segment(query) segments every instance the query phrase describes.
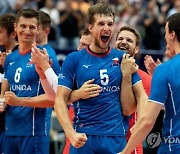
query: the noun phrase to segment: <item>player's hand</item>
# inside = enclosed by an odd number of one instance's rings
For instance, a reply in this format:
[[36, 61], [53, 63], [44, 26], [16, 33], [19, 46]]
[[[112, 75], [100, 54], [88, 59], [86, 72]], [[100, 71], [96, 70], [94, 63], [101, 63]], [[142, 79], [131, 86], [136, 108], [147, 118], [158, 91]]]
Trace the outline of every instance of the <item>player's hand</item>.
[[95, 84], [93, 84], [94, 80], [95, 79], [92, 79], [87, 81], [80, 87], [82, 88], [78, 89], [79, 93], [78, 91], [79, 97], [81, 99], [87, 99], [91, 97], [95, 97], [98, 96], [101, 91], [101, 87], [99, 85]]
[[21, 102], [19, 97], [18, 97], [11, 91], [7, 91], [6, 93], [5, 91], [4, 100], [5, 98], [5, 103], [10, 105], [13, 106], [21, 106], [20, 102]]
[[34, 45], [32, 45], [31, 59], [32, 63], [33, 63], [44, 71], [45, 71], [52, 66], [50, 66], [49, 56], [45, 48], [42, 50], [41, 50]]
[[0, 98], [0, 112], [6, 111], [5, 110], [6, 106], [5, 99], [4, 98]]
[[130, 74], [130, 75], [136, 72], [137, 72], [138, 68], [138, 66], [135, 62], [135, 59], [128, 54], [123, 54], [122, 60], [121, 63], [121, 70], [123, 75], [125, 75]]
[[148, 73], [148, 74], [152, 76], [153, 73], [157, 65], [161, 64], [161, 62], [158, 58], [156, 62], [155, 62], [151, 56], [147, 55], [146, 55], [144, 59], [144, 64]]
[[71, 143], [75, 148], [79, 148], [83, 146], [84, 146], [85, 142], [86, 144], [87, 138], [86, 134], [82, 133], [76, 133], [70, 137], [68, 137]]

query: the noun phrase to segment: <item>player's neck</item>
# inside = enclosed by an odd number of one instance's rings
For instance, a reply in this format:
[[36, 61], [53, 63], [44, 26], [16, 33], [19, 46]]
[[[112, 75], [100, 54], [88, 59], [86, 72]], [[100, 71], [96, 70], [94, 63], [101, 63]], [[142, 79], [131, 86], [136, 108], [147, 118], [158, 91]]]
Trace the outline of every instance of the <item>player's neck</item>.
[[30, 43], [19, 43], [19, 52], [22, 53], [22, 54], [27, 52], [31, 50], [32, 46], [32, 44]]
[[95, 52], [92, 50], [91, 50], [90, 46], [87, 46], [89, 52], [90, 52], [95, 55], [106, 55], [109, 51], [110, 47], [108, 48], [106, 52]]
[[180, 43], [178, 42], [174, 42], [174, 45], [173, 45], [175, 53], [177, 54], [180, 53]]
[[90, 51], [91, 52], [97, 54], [106, 54], [109, 50], [110, 47], [108, 47], [104, 49], [101, 48], [94, 45], [90, 44], [88, 47]]

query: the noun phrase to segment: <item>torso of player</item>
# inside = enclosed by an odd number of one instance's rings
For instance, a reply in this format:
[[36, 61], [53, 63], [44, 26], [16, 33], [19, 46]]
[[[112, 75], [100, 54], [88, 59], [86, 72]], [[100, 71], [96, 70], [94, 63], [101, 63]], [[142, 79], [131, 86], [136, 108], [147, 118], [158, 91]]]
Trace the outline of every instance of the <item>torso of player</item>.
[[18, 51], [15, 51], [11, 57], [9, 58], [6, 66], [8, 71], [6, 71], [6, 75], [5, 75], [7, 78], [10, 86], [10, 90], [14, 92], [16, 95], [21, 96], [26, 96], [26, 95], [30, 97], [32, 96], [36, 96], [37, 94], [37, 89], [39, 85], [39, 77], [35, 70], [34, 66], [30, 61], [30, 51], [29, 53], [24, 55], [20, 55]]
[[[93, 55], [87, 48], [72, 54], [67, 60], [65, 65], [71, 65], [66, 69], [70, 71], [69, 80], [74, 80], [78, 88], [82, 86], [85, 81], [92, 79], [94, 79], [94, 83], [101, 86], [102, 90], [99, 96], [91, 98], [85, 100], [81, 99], [74, 104], [75, 106], [76, 116], [74, 122], [75, 127], [78, 131], [87, 133], [92, 134], [124, 135], [125, 133], [124, 118], [122, 114], [120, 103], [120, 90], [121, 80], [122, 76], [120, 68], [120, 63], [122, 56], [124, 52], [121, 52], [114, 49], [111, 49], [107, 55]], [[65, 84], [68, 88], [73, 89], [73, 84], [66, 84], [66, 79], [62, 79], [62, 83], [59, 82], [60, 85]], [[63, 67], [62, 68], [62, 73], [66, 72]]]

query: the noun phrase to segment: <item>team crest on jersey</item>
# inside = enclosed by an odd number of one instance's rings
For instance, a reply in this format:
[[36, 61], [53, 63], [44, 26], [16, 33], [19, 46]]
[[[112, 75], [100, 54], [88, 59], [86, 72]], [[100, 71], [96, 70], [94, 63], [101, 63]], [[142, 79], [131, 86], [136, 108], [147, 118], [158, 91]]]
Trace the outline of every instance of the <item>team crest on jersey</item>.
[[113, 60], [112, 67], [119, 67], [120, 63], [119, 65], [119, 59], [120, 58], [116, 57], [111, 60]]
[[32, 60], [30, 58], [29, 61], [26, 65], [26, 67], [32, 67], [33, 65]]

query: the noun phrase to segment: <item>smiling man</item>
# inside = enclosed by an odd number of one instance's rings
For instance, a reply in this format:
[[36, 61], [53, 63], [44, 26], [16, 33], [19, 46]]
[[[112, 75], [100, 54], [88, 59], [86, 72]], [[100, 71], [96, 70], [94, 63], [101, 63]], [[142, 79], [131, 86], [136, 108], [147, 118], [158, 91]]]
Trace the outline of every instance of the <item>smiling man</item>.
[[[133, 57], [139, 52], [140, 40], [141, 39], [140, 34], [137, 30], [131, 27], [127, 26], [122, 26], [124, 27], [121, 27], [117, 35], [116, 41], [115, 44], [115, 48], [122, 50], [126, 52], [132, 57]], [[145, 72], [139, 69], [138, 70], [138, 75], [141, 77], [144, 89], [145, 89], [147, 95], [149, 95], [151, 86], [151, 76], [149, 75]], [[128, 120], [129, 122], [129, 128], [127, 136], [127, 140], [128, 140], [131, 134], [130, 130], [134, 125], [136, 123], [137, 117], [137, 112], [134, 112]], [[139, 144], [132, 153], [133, 154], [141, 154], [143, 153], [143, 149], [142, 144]], [[129, 83], [125, 83], [127, 87], [127, 85]], [[122, 67], [125, 68], [127, 69], [127, 67]]]
[[179, 68], [180, 60], [180, 13], [176, 13], [167, 18], [165, 29], [165, 38], [171, 54], [176, 53], [174, 57], [167, 61], [157, 66], [153, 74], [151, 90], [148, 103], [145, 109], [146, 112], [144, 114], [140, 115], [134, 128], [131, 136], [125, 149], [120, 153], [125, 154], [130, 154], [135, 148], [146, 136], [150, 132], [161, 109], [164, 108], [165, 110], [165, 114], [163, 123], [162, 136], [162, 141], [158, 151], [159, 154], [165, 154], [169, 153], [178, 154], [180, 153], [179, 139], [180, 135], [180, 130], [179, 132], [180, 124], [179, 120], [180, 112], [180, 104], [179, 106], [180, 99], [179, 94], [180, 96], [180, 77], [179, 79], [180, 73], [180, 66]]
[[[14, 29], [17, 35], [18, 39], [19, 47], [13, 52], [9, 54], [6, 58], [4, 65], [5, 78], [2, 83], [1, 97], [4, 97], [6, 105], [8, 104], [6, 108], [5, 132], [7, 140], [7, 145], [5, 149], [5, 154], [17, 154], [21, 153], [28, 154], [36, 153], [49, 154], [49, 139], [50, 123], [50, 119], [52, 108], [47, 108], [53, 106], [54, 102], [50, 101], [46, 96], [40, 83], [40, 79], [36, 71], [34, 65], [30, 61], [31, 55], [31, 51], [33, 44], [36, 44], [35, 40], [38, 33], [39, 19], [39, 15], [35, 10], [29, 9], [23, 9], [17, 13], [14, 25]], [[58, 64], [54, 63], [52, 68], [56, 68], [55, 71], [58, 75], [60, 69]], [[55, 59], [49, 51], [47, 51], [49, 55], [52, 59]]]

